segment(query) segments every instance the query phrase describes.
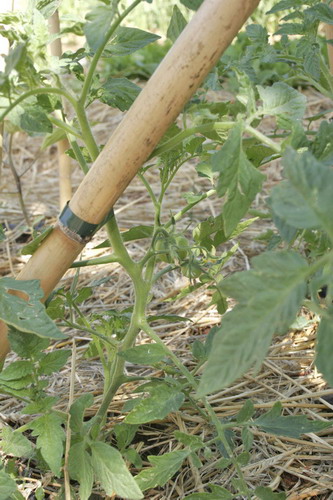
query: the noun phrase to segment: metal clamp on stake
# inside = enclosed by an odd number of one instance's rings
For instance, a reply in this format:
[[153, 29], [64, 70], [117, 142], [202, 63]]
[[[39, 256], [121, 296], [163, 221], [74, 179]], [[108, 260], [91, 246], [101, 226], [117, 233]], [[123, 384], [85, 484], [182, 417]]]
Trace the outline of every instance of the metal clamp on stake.
[[113, 209], [109, 212], [105, 218], [98, 224], [94, 224], [86, 222], [76, 215], [73, 212], [69, 206], [69, 202], [68, 201], [60, 215], [58, 221], [60, 227], [67, 236], [72, 239], [80, 243], [86, 243], [91, 240], [93, 236], [106, 222], [114, 216]]

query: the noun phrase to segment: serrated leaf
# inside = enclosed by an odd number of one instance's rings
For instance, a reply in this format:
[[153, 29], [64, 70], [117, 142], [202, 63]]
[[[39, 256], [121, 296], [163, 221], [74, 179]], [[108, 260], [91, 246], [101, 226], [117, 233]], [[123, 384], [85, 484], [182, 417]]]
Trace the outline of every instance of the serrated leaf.
[[50, 227], [46, 229], [29, 243], [22, 248], [21, 250], [21, 254], [24, 255], [32, 255], [37, 249], [49, 234], [53, 231], [53, 227]]
[[255, 364], [257, 368], [264, 358], [274, 333], [284, 333], [295, 317], [306, 293], [307, 264], [297, 253], [285, 251], [281, 252], [267, 252], [257, 257], [252, 260], [253, 270], [240, 272], [222, 281], [220, 285], [223, 292], [239, 301], [235, 308], [223, 317], [222, 325], [215, 334], [211, 352], [197, 392], [202, 395], [221, 389], [227, 386], [247, 371]]
[[199, 449], [204, 448], [205, 444], [199, 436], [193, 435], [178, 431], [175, 431], [174, 434], [177, 440], [183, 444], [187, 447], [192, 451], [195, 451]]
[[329, 234], [333, 234], [333, 220], [330, 216], [333, 210], [333, 199], [332, 195], [333, 175], [332, 169], [324, 165], [314, 158], [312, 154], [308, 152], [300, 154], [288, 148], [283, 161], [285, 168], [284, 172], [288, 179], [277, 186], [272, 190], [271, 199], [271, 206], [274, 213], [289, 225], [298, 228], [324, 228]]
[[10, 328], [8, 334], [10, 345], [13, 351], [21, 357], [27, 358], [38, 355], [42, 351], [47, 348], [49, 344], [49, 340], [44, 338], [39, 337], [36, 335], [25, 332], [21, 332], [15, 329]]
[[14, 432], [9, 426], [4, 426], [0, 432], [0, 438], [1, 450], [3, 454], [12, 455], [18, 457], [24, 457], [29, 458], [33, 453], [33, 448], [31, 443], [24, 435], [19, 432]]
[[134, 478], [142, 491], [159, 486], [163, 487], [166, 483], [180, 468], [184, 460], [190, 455], [191, 451], [189, 450], [182, 450], [178, 451], [173, 451], [169, 453], [166, 453], [160, 456], [148, 456], [148, 460], [153, 466], [142, 471]]
[[305, 30], [303, 24], [299, 23], [285, 23], [277, 30], [275, 34], [278, 35], [303, 35]]
[[118, 352], [119, 357], [120, 356], [130, 363], [147, 365], [151, 365], [163, 360], [166, 356], [166, 353], [162, 346], [158, 344], [144, 344], [146, 345], [141, 345], [130, 348], [123, 351]]
[[332, 361], [333, 345], [333, 320], [332, 315], [328, 318], [324, 317], [322, 318], [317, 332], [316, 347], [316, 353], [315, 364], [317, 368], [322, 374], [325, 379], [332, 388], [333, 384], [333, 365]]
[[19, 360], [13, 362], [4, 369], [0, 374], [0, 379], [3, 383], [3, 381], [7, 381], [19, 379], [28, 375], [33, 371], [34, 364], [30, 361], [23, 361]]
[[101, 101], [102, 102], [112, 107], [118, 108], [122, 111], [128, 110], [131, 105], [134, 101], [140, 92], [141, 88], [126, 78], [110, 78], [98, 91], [98, 96]]
[[287, 498], [285, 493], [275, 493], [268, 487], [267, 487], [260, 486], [255, 489], [255, 493], [260, 500], [284, 500]]
[[269, 87], [257, 86], [260, 97], [263, 102], [263, 114], [273, 115], [279, 117], [284, 117], [292, 120], [301, 119], [305, 113], [306, 105], [306, 97], [302, 94], [283, 82], [278, 82]]
[[16, 483], [4, 470], [0, 470], [0, 499], [6, 500], [11, 498], [11, 495], [17, 492], [17, 488]]
[[86, 16], [87, 21], [84, 26], [84, 31], [89, 47], [95, 52], [102, 44], [105, 40], [106, 35], [110, 27], [113, 18], [115, 13], [111, 5], [97, 5], [93, 10], [89, 12]]
[[167, 31], [167, 36], [171, 41], [175, 42], [175, 41], [183, 30], [184, 28], [187, 24], [187, 22], [185, 18], [180, 10], [177, 5], [174, 5], [173, 8], [172, 14], [169, 25]]
[[107, 495], [116, 495], [131, 500], [135, 500], [143, 498], [142, 492], [128, 470], [125, 463], [118, 450], [102, 442], [94, 442], [91, 444], [92, 462], [96, 478], [105, 491]]
[[255, 411], [254, 406], [251, 400], [249, 398], [244, 404], [240, 411], [238, 413], [236, 419], [237, 423], [240, 423], [248, 421], [253, 415]]
[[50, 412], [33, 421], [28, 425], [32, 430], [32, 435], [37, 437], [36, 445], [38, 449], [40, 449], [42, 456], [52, 471], [56, 476], [60, 476], [63, 452], [64, 450], [63, 443], [65, 439], [65, 434], [62, 427], [63, 423], [63, 419], [54, 412]]
[[152, 33], [136, 28], [126, 27], [119, 27], [116, 32], [115, 36], [107, 46], [106, 51], [107, 55], [111, 55], [122, 56], [131, 54], [137, 50], [142, 48], [151, 43], [162, 37]]
[[34, 414], [45, 413], [50, 410], [56, 404], [59, 399], [59, 397], [46, 396], [44, 394], [44, 397], [38, 399], [24, 407], [24, 408], [21, 413], [28, 414]]
[[144, 423], [163, 418], [170, 413], [178, 410], [184, 401], [185, 397], [183, 393], [179, 391], [176, 387], [173, 387], [163, 382], [151, 385], [146, 389], [146, 383], [144, 391], [145, 390], [149, 391], [149, 396], [141, 400], [125, 418], [125, 422], [131, 424], [137, 424]]
[[266, 14], [271, 14], [284, 10], [293, 9], [297, 4], [300, 5], [303, 3], [297, 0], [281, 0], [269, 10]]
[[41, 359], [39, 363], [39, 373], [45, 375], [49, 375], [55, 372], [60, 370], [66, 363], [68, 359], [71, 354], [71, 350], [55, 350], [44, 355]]
[[246, 33], [249, 38], [252, 42], [257, 43], [264, 45], [267, 43], [268, 39], [268, 34], [266, 28], [258, 24], [251, 24], [246, 27]]
[[321, 2], [308, 9], [307, 12], [312, 15], [318, 20], [327, 24], [332, 25], [333, 23], [333, 8], [328, 4]]
[[79, 498], [82, 500], [88, 500], [90, 497], [93, 485], [94, 474], [93, 473], [93, 467], [91, 457], [87, 451], [86, 446], [84, 442], [80, 442], [74, 444], [70, 449], [69, 453], [68, 462], [69, 473], [71, 478], [79, 482]]
[[87, 393], [77, 398], [72, 404], [69, 411], [71, 416], [70, 423], [71, 431], [80, 433], [82, 429], [83, 419], [85, 410], [91, 406], [92, 406], [94, 399], [92, 394]]
[[9, 118], [12, 123], [29, 134], [34, 136], [52, 132], [53, 128], [51, 121], [48, 118], [46, 113], [41, 106], [37, 105], [33, 105], [27, 102], [28, 103], [22, 103], [14, 108], [9, 114]]
[[281, 435], [295, 438], [299, 438], [303, 434], [317, 432], [330, 426], [331, 426], [331, 422], [315, 421], [308, 420], [305, 415], [299, 416], [283, 416], [280, 414], [282, 410], [282, 406], [280, 402], [277, 402], [269, 412], [252, 421], [251, 425], [257, 426], [266, 432], [277, 435]]
[[219, 179], [217, 188], [217, 192], [220, 197], [224, 196], [225, 200], [222, 212], [224, 231], [227, 236], [235, 229], [240, 220], [246, 213], [251, 203], [261, 187], [264, 177], [248, 160], [242, 146], [242, 126], [239, 122], [230, 132], [227, 140], [221, 149], [211, 157], [212, 166], [214, 171], [219, 172]]
[[[43, 297], [44, 293], [39, 284], [38, 280], [17, 281], [11, 278], [2, 278], [0, 281], [0, 319], [9, 325], [23, 332], [33, 333], [41, 337], [60, 339], [66, 338], [47, 315], [44, 307], [40, 301]], [[27, 297], [27, 301], [10, 293], [10, 291], [14, 291], [23, 292]]]

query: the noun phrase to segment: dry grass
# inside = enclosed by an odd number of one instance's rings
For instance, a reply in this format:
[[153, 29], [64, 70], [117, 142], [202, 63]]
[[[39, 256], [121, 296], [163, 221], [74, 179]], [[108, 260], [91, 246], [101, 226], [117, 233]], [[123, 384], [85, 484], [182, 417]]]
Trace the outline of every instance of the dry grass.
[[[301, 415], [322, 420], [331, 419], [333, 407], [333, 391], [328, 388], [313, 364], [316, 321], [305, 311], [303, 329], [293, 330], [285, 337], [276, 339], [260, 372], [257, 376], [247, 375], [230, 387], [209, 398], [219, 418], [227, 418], [236, 414], [247, 399], [251, 398], [258, 412], [269, 409], [278, 400], [282, 402], [285, 414]], [[276, 490], [286, 492], [289, 500], [299, 500], [308, 498], [325, 499], [333, 498], [333, 437], [330, 429], [316, 435], [310, 434], [298, 439], [273, 436], [257, 431], [250, 462], [243, 470], [249, 486], [267, 485]], [[165, 298], [173, 298], [186, 284], [184, 279], [175, 270], [162, 278], [154, 289], [149, 312], [177, 314], [187, 317], [191, 322], [156, 325], [156, 332], [182, 359], [188, 367], [192, 364], [189, 348], [195, 339], [204, 339], [211, 327], [219, 323], [220, 318], [214, 306], [209, 306], [210, 290], [202, 289], [180, 300], [166, 302]], [[15, 137], [13, 158], [17, 171], [21, 176], [25, 204], [31, 219], [42, 215], [48, 224], [54, 221], [58, 212], [57, 172], [55, 148], [39, 154], [39, 139], [32, 139], [20, 134]], [[75, 396], [88, 392], [95, 394], [95, 406], [89, 413], [94, 413], [102, 397], [102, 366], [97, 360], [86, 360], [83, 355], [89, 342], [87, 335], [79, 331], [68, 331], [70, 339], [66, 344], [71, 348], [73, 337], [76, 345], [75, 358], [51, 382], [49, 393], [62, 396], [58, 407], [67, 410], [71, 380], [74, 385]], [[198, 412], [188, 408], [172, 414], [164, 420], [141, 426], [135, 440], [135, 448], [145, 457], [150, 454], [161, 454], [179, 447], [173, 433], [178, 430], [208, 439], [214, 431]], [[17, 275], [27, 258], [20, 255], [25, 224], [6, 156], [0, 179], [1, 201], [1, 221], [9, 227], [6, 242], [1, 246], [0, 271], [1, 276]], [[85, 312], [99, 312], [120, 306], [124, 308], [132, 304], [133, 294], [129, 278], [118, 265], [110, 264], [102, 267], [83, 268], [80, 273], [80, 285], [87, 285], [99, 278], [109, 277], [108, 281], [96, 288], [94, 294], [82, 307]], [[203, 467], [198, 470], [191, 461], [187, 462], [179, 473], [162, 489], [147, 492], [146, 498], [159, 500], [180, 499], [192, 492], [202, 491], [205, 484], [212, 482], [227, 487], [235, 473], [232, 469], [224, 472], [216, 468], [216, 457], [202, 457]], [[136, 178], [124, 193], [116, 207], [117, 218], [122, 229], [153, 221], [152, 207], [144, 187]], [[229, 273], [249, 267], [249, 258], [261, 251], [264, 246], [254, 239], [270, 225], [268, 221], [259, 221], [248, 229], [239, 240], [239, 250], [231, 260], [224, 272]], [[195, 176], [193, 165], [187, 164], [173, 183], [165, 203], [165, 214], [180, 208], [183, 202], [182, 193], [200, 189], [205, 180]], [[53, 499], [59, 486], [48, 474], [42, 474], [27, 463], [21, 463], [21, 469], [26, 481], [23, 493], [26, 498], [34, 498], [33, 492], [41, 484]], [[104, 105], [94, 105], [92, 118], [97, 122], [94, 128], [100, 142], [105, 142], [121, 117], [118, 113], [111, 114]], [[12, 397], [0, 396], [0, 415], [3, 421], [15, 427], [29, 420], [20, 413], [20, 403]], [[184, 231], [197, 220], [219, 213], [219, 200], [204, 202], [194, 213], [179, 224], [179, 230]], [[121, 410], [125, 401], [130, 398], [132, 387], [126, 386], [116, 397], [110, 407], [106, 426], [109, 431], [114, 424], [122, 420]], [[264, 191], [255, 200], [254, 208], [263, 208], [267, 192], [280, 178], [280, 167], [276, 163], [267, 167], [267, 180]], [[309, 114], [328, 108], [331, 104], [314, 92], [308, 92]], [[106, 237], [102, 230], [83, 252], [83, 259], [103, 255], [104, 251], [93, 248]], [[134, 242], [127, 246], [132, 256], [139, 259], [144, 250], [144, 243]], [[158, 189], [159, 178], [157, 169], [151, 169], [147, 175], [153, 189]], [[127, 366], [130, 373], [151, 374], [151, 368]], [[71, 269], [63, 279], [62, 285], [69, 286], [75, 273]], [[76, 169], [73, 174], [73, 182], [77, 186], [83, 175]], [[264, 125], [267, 132], [273, 126], [268, 119]], [[242, 451], [242, 444], [239, 440], [236, 452]], [[147, 342], [143, 335], [139, 341]], [[7, 360], [15, 359], [12, 353]], [[61, 347], [59, 343], [51, 348]]]

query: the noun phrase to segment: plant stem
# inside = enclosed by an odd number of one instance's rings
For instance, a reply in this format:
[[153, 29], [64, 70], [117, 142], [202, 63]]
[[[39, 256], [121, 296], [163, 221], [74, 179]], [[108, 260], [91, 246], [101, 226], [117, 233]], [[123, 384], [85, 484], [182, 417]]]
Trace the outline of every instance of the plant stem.
[[101, 257], [86, 260], [78, 261], [74, 262], [70, 267], [71, 268], [77, 268], [90, 266], [103, 264], [114, 263], [118, 263], [119, 261], [118, 257], [112, 254], [113, 255], [109, 255]]
[[179, 221], [183, 216], [183, 215], [203, 200], [208, 198], [216, 194], [216, 190], [215, 189], [211, 189], [205, 193], [199, 198], [195, 201], [187, 205], [181, 210], [175, 214], [172, 218], [172, 220], [168, 221], [164, 226], [165, 229], [169, 228], [173, 223]]
[[70, 135], [69, 136], [69, 141], [75, 155], [76, 159], [78, 162], [84, 174], [88, 174], [89, 168], [84, 157], [78, 144], [76, 140], [72, 139]]
[[84, 106], [79, 102], [77, 102], [76, 107], [76, 112], [82, 133], [85, 144], [87, 148], [92, 161], [96, 160], [99, 154], [99, 149], [91, 130], [91, 129], [85, 110]]
[[73, 127], [64, 121], [52, 116], [53, 115], [48, 115], [48, 119], [56, 126], [62, 129], [69, 134], [70, 134], [80, 139], [82, 139], [82, 134], [77, 130]]
[[272, 149], [274, 151], [279, 154], [281, 154], [281, 146], [256, 129], [249, 125], [245, 126], [245, 131], [252, 135]]
[[96, 51], [91, 61], [89, 69], [87, 74], [85, 80], [79, 99], [79, 103], [84, 107], [86, 102], [87, 97], [89, 92], [95, 71], [99, 60], [107, 43], [116, 30], [120, 24], [126, 17], [142, 0], [135, 0], [119, 17], [111, 26], [105, 37], [104, 41]]

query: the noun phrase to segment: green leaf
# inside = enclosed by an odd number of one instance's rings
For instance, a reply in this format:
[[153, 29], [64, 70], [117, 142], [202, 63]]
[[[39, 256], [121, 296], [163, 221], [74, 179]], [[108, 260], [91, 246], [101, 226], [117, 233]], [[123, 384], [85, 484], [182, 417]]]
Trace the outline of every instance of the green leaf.
[[31, 443], [24, 435], [17, 431], [17, 432], [13, 431], [10, 427], [4, 426], [1, 430], [0, 434], [1, 450], [3, 454], [12, 455], [18, 457], [24, 457], [29, 458], [33, 453], [33, 448]]
[[310, 39], [304, 37], [297, 43], [297, 56], [303, 60], [303, 64], [304, 70], [314, 78], [314, 79], [319, 80], [321, 75], [320, 62], [321, 57], [319, 44]]
[[187, 24], [187, 22], [185, 18], [180, 10], [177, 5], [174, 5], [171, 18], [170, 21], [167, 31], [167, 36], [171, 41], [175, 42], [175, 41], [183, 30], [184, 28]]
[[272, 14], [283, 10], [292, 9], [297, 5], [302, 5], [300, 4], [304, 3], [297, 0], [282, 0], [279, 2], [270, 9], [266, 14]]
[[249, 398], [244, 404], [240, 411], [238, 413], [236, 419], [238, 424], [239, 423], [240, 423], [248, 421], [253, 415], [255, 411], [254, 406], [251, 400]]
[[12, 123], [20, 128], [26, 132], [30, 135], [42, 135], [46, 133], [51, 133], [53, 129], [52, 123], [48, 118], [46, 113], [41, 106], [37, 105], [33, 105], [29, 103], [22, 103], [16, 107], [9, 113], [9, 118]]
[[12, 71], [17, 68], [17, 66], [21, 63], [24, 58], [26, 54], [26, 47], [24, 44], [18, 43], [13, 49], [9, 50], [9, 52], [7, 56], [5, 56], [6, 65], [5, 66], [5, 75], [9, 76]]
[[196, 451], [197, 450], [205, 447], [205, 445], [201, 438], [199, 436], [193, 435], [178, 431], [175, 431], [174, 434], [177, 440], [183, 444], [192, 451]]
[[221, 326], [215, 334], [211, 351], [200, 383], [198, 392], [200, 396], [224, 388], [251, 368], [255, 364], [257, 368], [264, 358], [274, 333], [284, 333], [295, 317], [306, 293], [306, 283], [307, 263], [297, 254], [293, 252], [283, 251], [281, 252], [267, 252], [257, 257], [252, 260], [253, 269], [249, 271], [239, 272], [221, 282], [220, 287], [224, 293], [235, 298], [239, 302], [233, 310], [225, 315]]
[[242, 440], [244, 448], [246, 451], [250, 451], [251, 447], [252, 448], [254, 437], [253, 433], [246, 427], [243, 427], [241, 433]]
[[252, 42], [264, 45], [267, 44], [268, 39], [268, 35], [267, 30], [266, 28], [258, 24], [251, 24], [246, 27], [246, 33], [249, 38]]
[[46, 19], [47, 19], [53, 15], [53, 14], [58, 8], [60, 4], [60, 0], [38, 0], [36, 3], [36, 7]]
[[107, 495], [116, 495], [130, 500], [134, 500], [143, 498], [142, 492], [127, 469], [126, 465], [118, 450], [102, 442], [94, 442], [91, 444], [92, 462], [96, 478], [100, 483]]
[[251, 203], [261, 187], [264, 177], [248, 160], [242, 146], [242, 126], [239, 122], [230, 132], [227, 140], [219, 152], [214, 154], [211, 159], [213, 170], [219, 172], [219, 179], [217, 188], [217, 192], [220, 197], [224, 196], [225, 200], [222, 212], [223, 225], [225, 234], [228, 235], [235, 229], [240, 220], [246, 213]]
[[302, 94], [283, 82], [278, 82], [269, 87], [258, 86], [258, 91], [263, 103], [263, 114], [274, 115], [272, 116], [282, 117], [293, 120], [300, 119], [303, 117], [306, 107], [306, 97]]
[[132, 53], [161, 38], [161, 37], [153, 33], [148, 32], [140, 29], [128, 27], [119, 27], [116, 32], [115, 36], [107, 46], [104, 54], [111, 55], [122, 56], [132, 54]]
[[180, 468], [184, 460], [190, 455], [191, 451], [189, 450], [183, 450], [179, 451], [173, 451], [160, 456], [148, 456], [148, 460], [153, 466], [153, 467], [145, 469], [138, 474], [135, 478], [136, 482], [143, 491], [159, 486], [163, 487], [166, 483]]
[[54, 412], [49, 412], [33, 421], [28, 425], [32, 430], [32, 435], [37, 437], [36, 446], [41, 452], [43, 458], [49, 466], [52, 471], [56, 476], [60, 476], [63, 452], [63, 443], [65, 439], [65, 434], [62, 427], [63, 423], [63, 419]]
[[5, 232], [4, 231], [4, 227], [3, 229], [2, 225], [0, 225], [0, 242], [4, 241], [6, 238]]
[[89, 47], [95, 52], [104, 42], [108, 31], [115, 13], [111, 5], [97, 5], [93, 10], [89, 12], [86, 16], [87, 21], [84, 26], [84, 31]]
[[131, 424], [137, 424], [144, 423], [163, 418], [170, 413], [178, 410], [182, 404], [185, 398], [184, 394], [175, 387], [173, 387], [163, 382], [159, 382], [155, 384], [144, 384], [144, 390], [149, 392], [149, 396], [141, 400], [125, 418], [125, 422]]
[[19, 379], [26, 376], [30, 374], [33, 370], [34, 364], [30, 361], [23, 361], [14, 361], [3, 370], [0, 374], [0, 380], [1, 382]]
[[271, 206], [274, 213], [290, 226], [303, 229], [312, 228], [324, 228], [331, 235], [333, 235], [333, 219], [330, 215], [333, 210], [333, 199], [332, 195], [333, 175], [332, 169], [323, 164], [314, 158], [312, 154], [308, 152], [300, 154], [289, 148], [286, 152], [283, 163], [285, 167], [284, 172], [288, 179], [277, 186], [272, 190], [271, 201]]
[[71, 417], [70, 422], [71, 431], [80, 433], [82, 429], [83, 419], [85, 410], [91, 406], [92, 406], [94, 399], [92, 394], [87, 393], [77, 398], [72, 404], [70, 408], [70, 413]]
[[325, 3], [321, 2], [308, 9], [307, 12], [312, 14], [318, 20], [324, 23], [332, 25], [333, 23], [333, 8], [329, 5]]
[[7, 500], [11, 498], [11, 495], [17, 492], [16, 482], [3, 470], [0, 470], [0, 499]]
[[[39, 280], [18, 281], [11, 278], [2, 278], [0, 281], [0, 319], [9, 325], [23, 332], [33, 333], [41, 337], [60, 339], [66, 338], [48, 316], [44, 307], [40, 301], [43, 297], [44, 293], [39, 284]], [[22, 292], [27, 296], [27, 301], [10, 293], [12, 290]]]
[[268, 487], [267, 487], [260, 486], [255, 489], [255, 493], [257, 497], [261, 500], [284, 500], [287, 498], [285, 493], [275, 493]]
[[333, 365], [332, 361], [333, 345], [333, 317], [332, 312], [329, 318], [324, 317], [321, 319], [319, 327], [317, 332], [316, 347], [316, 353], [315, 364], [317, 368], [322, 374], [325, 379], [332, 388], [333, 384]]
[[196, 339], [193, 343], [191, 349], [193, 357], [198, 360], [201, 361], [206, 359], [207, 355], [206, 349], [203, 343]]
[[315, 421], [308, 420], [305, 415], [299, 416], [281, 416], [282, 406], [280, 402], [274, 404], [271, 410], [258, 418], [252, 421], [251, 425], [259, 427], [266, 432], [277, 435], [281, 435], [295, 438], [299, 438], [303, 434], [317, 432], [330, 426], [331, 426], [331, 422]]
[[40, 398], [28, 404], [28, 405], [24, 407], [24, 410], [22, 410], [22, 413], [27, 414], [33, 414], [44, 413], [48, 411], [58, 402], [59, 398], [60, 397], [50, 396], [46, 396], [44, 393], [43, 397]]
[[21, 254], [24, 255], [32, 255], [37, 249], [49, 234], [53, 231], [53, 227], [50, 227], [46, 229], [29, 243], [22, 248], [21, 250]]
[[79, 498], [82, 500], [88, 500], [90, 497], [93, 485], [93, 480], [94, 478], [92, 461], [91, 457], [87, 451], [86, 446], [84, 442], [80, 442], [74, 444], [70, 449], [69, 453], [68, 462], [69, 473], [71, 478], [79, 482]]
[[152, 365], [162, 360], [166, 357], [166, 353], [164, 349], [161, 345], [157, 344], [146, 344], [133, 347], [123, 351], [118, 352], [118, 355], [122, 357], [127, 361], [135, 364]]
[[201, 5], [203, 2], [203, 0], [180, 0], [183, 5], [188, 8], [192, 10], [198, 10], [198, 9]]
[[8, 334], [10, 345], [13, 351], [21, 357], [25, 358], [29, 358], [33, 356], [38, 356], [40, 352], [47, 348], [49, 344], [49, 340], [45, 338], [38, 337], [37, 335], [25, 332], [21, 332], [15, 329], [10, 328]]
[[60, 370], [66, 363], [68, 359], [71, 354], [71, 350], [55, 350], [44, 355], [41, 359], [39, 363], [39, 374], [49, 375], [55, 372]]
[[223, 487], [215, 485], [209, 485], [212, 491], [211, 493], [206, 492], [202, 493], [195, 493], [185, 497], [184, 500], [230, 500], [234, 498], [234, 495]]
[[122, 111], [128, 110], [131, 105], [134, 101], [140, 92], [141, 88], [126, 78], [110, 78], [98, 91], [98, 96], [101, 101], [102, 102], [112, 107], [118, 108]]
[[113, 429], [114, 432], [116, 437], [118, 449], [122, 450], [128, 446], [129, 446], [133, 439], [138, 428], [138, 426], [136, 425], [132, 425], [124, 423], [119, 423], [121, 424], [116, 424]]

